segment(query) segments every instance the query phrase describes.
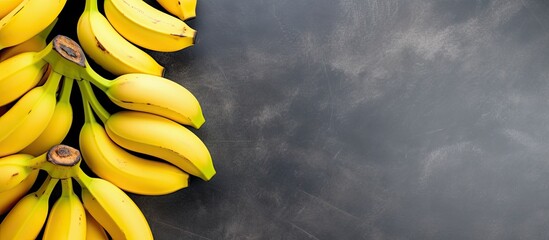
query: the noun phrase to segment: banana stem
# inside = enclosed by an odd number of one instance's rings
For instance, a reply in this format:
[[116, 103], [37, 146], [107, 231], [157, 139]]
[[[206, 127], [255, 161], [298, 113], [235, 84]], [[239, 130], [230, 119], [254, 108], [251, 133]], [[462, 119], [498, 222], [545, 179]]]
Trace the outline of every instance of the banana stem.
[[45, 92], [52, 93], [56, 91], [58, 87], [62, 77], [62, 75], [56, 72], [52, 71], [51, 71], [49, 76], [44, 85], [45, 89]]
[[108, 90], [112, 82], [112, 81], [103, 77], [96, 72], [88, 65], [87, 66], [85, 70], [85, 71], [87, 75], [86, 75], [85, 79], [89, 81], [104, 92]]
[[28, 166], [32, 168], [37, 169], [41, 168], [46, 161], [47, 163], [47, 157], [46, 159], [47, 153], [44, 153], [34, 158], [29, 160], [27, 164], [28, 164]]
[[89, 188], [90, 184], [91, 184], [92, 178], [85, 174], [81, 168], [76, 168], [74, 172], [74, 176], [73, 177], [78, 183], [82, 188]]
[[[88, 103], [88, 108], [90, 104], [91, 106], [102, 122], [105, 123], [108, 119], [110, 117], [110, 113], [103, 107], [97, 98], [89, 82], [84, 80], [83, 81], [79, 81], [77, 82], [81, 92], [82, 93], [83, 101]], [[86, 106], [83, 107], [86, 109]], [[88, 116], [90, 115], [85, 115]]]
[[85, 54], [79, 45], [74, 40], [62, 35], [57, 35], [44, 49], [35, 55], [36, 58], [44, 60], [52, 65], [52, 70], [73, 79], [82, 79], [86, 74], [85, 68], [86, 64]]
[[82, 101], [83, 105], [84, 117], [84, 122], [87, 123], [92, 123], [96, 122], [95, 117], [91, 108], [88, 98], [84, 88], [83, 89], [81, 81], [77, 81], [77, 84], [81, 93]]
[[59, 102], [70, 102], [70, 97], [72, 90], [72, 88], [74, 81], [73, 79], [65, 77], [63, 80], [62, 90], [61, 91], [59, 99]]
[[89, 11], [98, 11], [97, 2], [97, 0], [86, 0], [85, 7], [85, 8], [84, 12]]
[[68, 197], [72, 195], [73, 193], [73, 187], [72, 178], [68, 178], [66, 179], [61, 179], [62, 189], [61, 197]]
[[36, 192], [36, 195], [41, 198], [43, 197], [48, 198], [51, 194], [53, 190], [57, 183], [58, 183], [59, 179], [53, 178], [50, 176], [48, 176], [45, 180], [44, 182]]

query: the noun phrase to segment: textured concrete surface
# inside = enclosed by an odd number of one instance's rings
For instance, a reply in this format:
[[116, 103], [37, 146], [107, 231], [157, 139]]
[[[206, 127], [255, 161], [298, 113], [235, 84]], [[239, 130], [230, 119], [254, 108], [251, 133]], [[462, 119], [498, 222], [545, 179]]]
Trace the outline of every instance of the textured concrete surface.
[[541, 0], [407, 0], [327, 0], [279, 1], [247, 0], [237, 1], [199, 0], [198, 17], [187, 23], [199, 31], [197, 45], [177, 53], [152, 53], [167, 69], [166, 76], [189, 88], [202, 103], [207, 122], [197, 133], [211, 150], [218, 173], [209, 183], [193, 178], [190, 187], [173, 194], [157, 197], [132, 196], [145, 213], [158, 239], [532, 239], [549, 239], [549, 2]]

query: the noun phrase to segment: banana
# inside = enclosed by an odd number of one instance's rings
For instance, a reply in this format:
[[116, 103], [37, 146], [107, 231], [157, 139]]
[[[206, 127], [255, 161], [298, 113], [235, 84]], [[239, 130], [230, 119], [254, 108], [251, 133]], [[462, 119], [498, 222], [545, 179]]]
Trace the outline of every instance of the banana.
[[30, 144], [20, 151], [20, 152], [36, 156], [48, 151], [53, 146], [61, 143], [65, 138], [70, 130], [73, 119], [73, 110], [70, 101], [70, 96], [74, 79], [64, 78], [63, 84], [59, 98], [55, 107], [53, 115], [44, 131]]
[[4, 49], [0, 50], [0, 62], [1, 62], [13, 56], [26, 52], [38, 52], [45, 48], [47, 44], [46, 40], [48, 36], [54, 27], [58, 19], [56, 18], [48, 27], [38, 34], [27, 40], [21, 43], [11, 47]]
[[47, 69], [47, 62], [37, 57], [37, 52], [25, 52], [10, 58], [4, 61], [0, 62], [0, 106], [13, 102], [38, 84]]
[[89, 240], [107, 240], [109, 239], [104, 229], [91, 215], [87, 210], [86, 212], [86, 239]]
[[209, 180], [214, 176], [216, 172], [213, 165], [211, 156], [205, 144], [191, 131], [184, 126], [166, 118], [156, 115], [148, 113], [136, 111], [121, 111], [111, 115], [105, 123], [105, 128], [109, 137], [120, 146], [129, 150], [149, 155], [163, 159], [177, 166], [189, 174], [202, 178], [204, 180]]
[[0, 19], [4, 17], [8, 14], [22, 2], [22, 0], [3, 0], [0, 9]]
[[122, 37], [112, 26], [109, 22], [99, 11], [97, 7], [97, 0], [86, 0], [85, 10], [79, 19], [77, 26], [77, 33], [80, 44], [85, 53], [99, 65], [115, 75], [120, 75], [128, 73], [145, 73], [153, 75], [162, 76], [165, 68], [159, 64], [147, 53], [132, 44]]
[[149, 225], [144, 215], [132, 199], [124, 192], [113, 184], [106, 180], [99, 178], [93, 178], [88, 176], [79, 168], [75, 170], [75, 178], [82, 187], [81, 196], [85, 208], [91, 215], [95, 219], [105, 228], [108, 233], [114, 240], [121, 239], [139, 239], [141, 240], [154, 239]]
[[197, 0], [157, 0], [157, 1], [165, 10], [181, 19], [182, 20], [187, 20], [196, 17], [196, 10]]
[[83, 97], [84, 106], [85, 122], [80, 132], [80, 149], [85, 162], [96, 175], [111, 182], [123, 190], [138, 194], [149, 195], [161, 195], [174, 192], [188, 186], [188, 174], [182, 171], [175, 166], [167, 163], [142, 158], [132, 154], [120, 147], [109, 138], [103, 126], [97, 122], [91, 109], [87, 98]]
[[49, 214], [43, 236], [43, 240], [76, 240], [80, 239], [82, 240], [86, 239], [86, 213], [82, 203], [73, 190], [72, 179], [68, 178], [69, 179], [61, 179], [62, 188], [62, 192], [60, 197], [54, 204]]
[[54, 188], [58, 181], [58, 179], [48, 177], [39, 189], [35, 192], [28, 194], [20, 200], [17, 203], [10, 211], [0, 225], [0, 239], [20, 239], [25, 240], [36, 239], [46, 221], [49, 209], [49, 198]]
[[45, 85], [34, 88], [17, 101], [13, 107], [0, 118], [0, 145], [0, 156], [4, 156], [18, 152], [34, 141], [46, 128], [55, 111], [56, 99], [56, 91], [62, 76], [57, 73], [52, 71]]
[[33, 169], [30, 165], [31, 161], [34, 157], [32, 155], [24, 154], [14, 154], [0, 158], [0, 193], [8, 190], [12, 189], [22, 182], [27, 178], [33, 173]]
[[112, 80], [106, 79], [91, 71], [91, 68], [87, 68], [90, 77], [88, 79], [106, 94], [112, 102], [119, 106], [127, 109], [147, 112], [156, 114], [193, 127], [198, 129], [205, 121], [199, 101], [196, 98], [191, 92], [181, 85], [166, 78], [144, 74], [135, 73], [122, 75]]
[[104, 11], [108, 20], [120, 34], [131, 42], [144, 48], [156, 51], [165, 52], [171, 52], [180, 50], [193, 45], [195, 39], [196, 31], [190, 27], [183, 21], [175, 17], [161, 11], [149, 5], [142, 0], [104, 0]]
[[17, 45], [29, 39], [38, 34], [45, 29], [55, 20], [62, 10], [67, 0], [23, 0], [20, 4], [4, 17], [0, 21], [0, 49]]
[[37, 178], [39, 171], [38, 169], [35, 169], [22, 181], [14, 187], [8, 190], [0, 192], [0, 215], [3, 215], [9, 211], [31, 188], [34, 184]]

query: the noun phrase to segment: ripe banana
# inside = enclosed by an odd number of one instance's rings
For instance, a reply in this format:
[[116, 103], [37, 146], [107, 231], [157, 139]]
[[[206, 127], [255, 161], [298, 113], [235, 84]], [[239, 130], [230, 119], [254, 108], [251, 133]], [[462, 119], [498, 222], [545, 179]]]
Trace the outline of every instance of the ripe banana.
[[51, 31], [54, 27], [57, 22], [57, 17], [48, 27], [38, 34], [27, 40], [17, 45], [4, 49], [0, 51], [0, 62], [1, 62], [13, 56], [15, 56], [21, 53], [28, 52], [38, 52], [45, 48], [47, 44], [46, 40]]
[[87, 99], [83, 98], [84, 106], [85, 122], [80, 132], [80, 150], [85, 161], [92, 171], [100, 177], [109, 181], [124, 190], [134, 193], [146, 195], [161, 195], [174, 192], [188, 186], [188, 174], [171, 164], [145, 159], [132, 154], [120, 147], [109, 138], [103, 126], [96, 121]]
[[197, 0], [157, 0], [157, 1], [165, 10], [181, 19], [182, 20], [187, 20], [196, 17], [196, 10]]
[[88, 68], [89, 75], [95, 77], [90, 77], [90, 81], [96, 86], [106, 93], [110, 100], [119, 106], [127, 109], [147, 112], [159, 115], [198, 129], [205, 121], [199, 101], [196, 98], [191, 92], [181, 85], [168, 79], [161, 77], [138, 73], [121, 75], [113, 80], [108, 80], [94, 73]]
[[4, 17], [0, 21], [0, 49], [17, 45], [29, 39], [38, 34], [45, 29], [55, 20], [62, 10], [67, 0], [23, 0], [20, 4]]
[[82, 203], [73, 190], [72, 179], [61, 179], [62, 188], [62, 192], [60, 197], [54, 204], [49, 214], [45, 228], [43, 238], [45, 240], [86, 240], [86, 213]]
[[85, 53], [99, 65], [108, 71], [116, 75], [120, 75], [128, 73], [145, 73], [153, 75], [162, 76], [165, 68], [159, 64], [147, 53], [132, 44], [125, 39], [116, 31], [105, 17], [98, 10], [96, 0], [86, 0], [85, 10], [79, 19], [77, 27], [77, 33], [80, 44]]
[[62, 75], [52, 71], [45, 85], [34, 88], [17, 101], [13, 107], [0, 118], [0, 145], [0, 156], [4, 156], [18, 152], [34, 141], [46, 128], [55, 111], [56, 99], [55, 95]]
[[22, 0], [3, 0], [0, 9], [0, 19], [4, 17], [8, 14], [22, 2]]
[[39, 189], [35, 192], [28, 194], [20, 200], [17, 203], [10, 211], [0, 225], [0, 239], [21, 239], [25, 240], [36, 239], [46, 221], [49, 209], [49, 198], [54, 188], [58, 181], [58, 179], [48, 177]]
[[156, 115], [148, 113], [136, 111], [121, 111], [111, 115], [105, 123], [105, 128], [110, 138], [119, 145], [127, 149], [163, 159], [177, 166], [188, 173], [206, 180], [210, 179], [216, 174], [212, 161], [211, 156], [207, 148], [200, 138], [184, 126], [166, 118]]
[[26, 154], [14, 154], [0, 158], [0, 193], [14, 188], [26, 179], [33, 173], [33, 168], [29, 165], [31, 165], [31, 159], [33, 159], [33, 156]]
[[93, 178], [86, 175], [80, 168], [75, 170], [75, 178], [82, 187], [81, 193], [83, 202], [85, 208], [106, 230], [113, 239], [139, 239], [141, 240], [154, 239], [149, 225], [145, 217], [139, 208], [127, 194], [117, 187], [108, 181], [100, 178]]
[[31, 188], [34, 184], [37, 178], [39, 171], [38, 169], [35, 169], [22, 181], [14, 187], [8, 190], [0, 192], [0, 215], [3, 215], [9, 211]]
[[47, 69], [47, 62], [41, 59], [36, 57], [36, 52], [25, 52], [10, 58], [4, 61], [0, 62], [0, 106], [13, 102], [38, 84]]
[[109, 239], [104, 229], [91, 215], [87, 210], [86, 212], [86, 239], [89, 240], [107, 240]]
[[53, 115], [44, 131], [30, 144], [20, 151], [23, 153], [27, 153], [34, 156], [37, 156], [46, 152], [53, 146], [61, 143], [65, 138], [70, 130], [73, 120], [73, 110], [70, 101], [70, 97], [74, 79], [64, 78], [63, 84], [59, 98], [55, 107]]
[[169, 52], [177, 51], [193, 45], [196, 33], [196, 31], [190, 27], [183, 21], [175, 17], [161, 11], [149, 5], [142, 0], [104, 0], [104, 10], [107, 18], [116, 30], [125, 38], [137, 45], [154, 51]]

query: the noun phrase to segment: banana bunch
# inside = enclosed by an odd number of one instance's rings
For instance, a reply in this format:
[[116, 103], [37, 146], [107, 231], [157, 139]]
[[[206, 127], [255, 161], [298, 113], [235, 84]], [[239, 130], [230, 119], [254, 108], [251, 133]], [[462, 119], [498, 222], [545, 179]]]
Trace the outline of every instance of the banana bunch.
[[[154, 51], [165, 52], [171, 52], [178, 51], [193, 45], [195, 40], [196, 31], [187, 25], [183, 20], [153, 7], [142, 0], [105, 0], [103, 4], [104, 14], [98, 10], [97, 0], [86, 0], [85, 8], [78, 21], [77, 30], [78, 39], [83, 49], [88, 56], [106, 70], [117, 76], [129, 73], [145, 73], [158, 76], [162, 76], [165, 68], [159, 64], [147, 53], [138, 47]], [[172, 2], [166, 6], [178, 5], [178, 9], [185, 10], [187, 17], [195, 14], [196, 0], [181, 2], [177, 0], [163, 0], [163, 2]]]
[[[86, 0], [84, 9], [76, 25], [78, 42], [62, 35], [50, 37], [67, 0], [3, 0], [0, 4], [0, 217], [0, 239], [127, 239], [152, 239], [153, 235], [145, 217], [125, 192], [144, 195], [160, 195], [169, 194], [187, 187], [192, 176], [208, 182], [216, 173], [209, 150], [205, 144], [190, 128], [199, 129], [205, 121], [199, 101], [191, 92], [181, 85], [163, 76], [165, 69], [147, 51], [174, 52], [194, 45], [197, 32], [184, 22], [196, 16], [196, 0], [157, 0], [167, 13], [155, 8], [142, 0]], [[83, 125], [73, 126], [74, 106], [70, 103], [74, 88], [82, 97]], [[78, 143], [80, 151], [61, 144], [74, 127], [79, 127]], [[111, 74], [111, 78], [104, 78], [90, 66], [86, 57]], [[87, 175], [79, 166], [82, 161], [94, 176]], [[80, 196], [74, 191], [75, 181], [80, 187]], [[98, 98], [99, 93], [107, 98]], [[61, 194], [54, 194], [56, 188]]]
[[[142, 48], [154, 51], [165, 52], [172, 52], [182, 50], [195, 44], [196, 31], [183, 21], [195, 17], [197, 0], [158, 0], [163, 9], [157, 9], [142, 0], [106, 0], [102, 1], [103, 12], [99, 11], [97, 0], [86, 0], [85, 7], [76, 26], [78, 39], [86, 54], [95, 62], [106, 70], [117, 76], [127, 73], [145, 73], [160, 76], [164, 74], [164, 67], [158, 63], [146, 52]], [[3, 0], [0, 10], [0, 50], [22, 45], [18, 48], [30, 48], [34, 46], [36, 38], [42, 38], [47, 35], [39, 34], [55, 22], [65, 5], [67, 0]], [[0, 61], [5, 59], [8, 57], [0, 57]]]
[[[153, 239], [152, 232], [146, 219], [138, 207], [125, 192], [110, 182], [100, 178], [90, 177], [80, 167], [81, 157], [79, 151], [66, 145], [56, 145], [47, 152], [35, 157], [23, 154], [12, 155], [0, 159], [0, 170], [2, 174], [15, 166], [27, 170], [28, 174], [12, 181], [20, 183], [2, 191], [2, 204], [9, 196], [11, 209], [0, 224], [0, 239], [36, 239], [42, 231], [42, 239], [68, 240], [87, 239], [114, 239]], [[20, 188], [29, 189], [29, 185], [33, 185], [38, 171], [45, 171], [48, 175], [38, 190], [25, 195]], [[50, 209], [50, 198], [58, 182], [61, 182], [61, 194]], [[80, 198], [75, 192], [73, 188], [73, 179], [80, 185]]]
[[[188, 186], [190, 175], [209, 181], [216, 173], [208, 147], [189, 128], [200, 128], [205, 121], [199, 102], [193, 94], [181, 85], [163, 77], [144, 73], [127, 73], [112, 79], [104, 78], [90, 67], [80, 46], [70, 38], [58, 35], [40, 51], [21, 53], [0, 63], [0, 68], [6, 64], [11, 64], [21, 56], [30, 60], [17, 60], [19, 69], [29, 69], [35, 72], [26, 78], [45, 78], [44, 82], [24, 91], [15, 100], [7, 99], [0, 116], [0, 211], [0, 215], [8, 213], [0, 226], [0, 239], [34, 239], [42, 230], [44, 239], [83, 239], [86, 234], [97, 236], [109, 236], [115, 239], [152, 239], [152, 234], [144, 217], [125, 192], [146, 195], [160, 195], [172, 193]], [[71, 161], [77, 150], [59, 147], [72, 126], [73, 113], [70, 98], [74, 83], [78, 86], [84, 115], [84, 122], [80, 129], [79, 142], [83, 161], [98, 178], [89, 177], [80, 168], [80, 151], [76, 154], [79, 159]], [[57, 181], [61, 181], [61, 195], [48, 214], [49, 198]], [[40, 189], [32, 193], [27, 193], [35, 183], [39, 170], [47, 171], [48, 177]], [[72, 190], [72, 178], [82, 187], [82, 203]], [[117, 105], [119, 110], [111, 113], [103, 104]], [[108, 102], [101, 102], [96, 94], [104, 94]], [[7, 86], [15, 90], [24, 86], [15, 84]], [[0, 100], [9, 96], [0, 94]], [[132, 212], [131, 217], [121, 217]]]

